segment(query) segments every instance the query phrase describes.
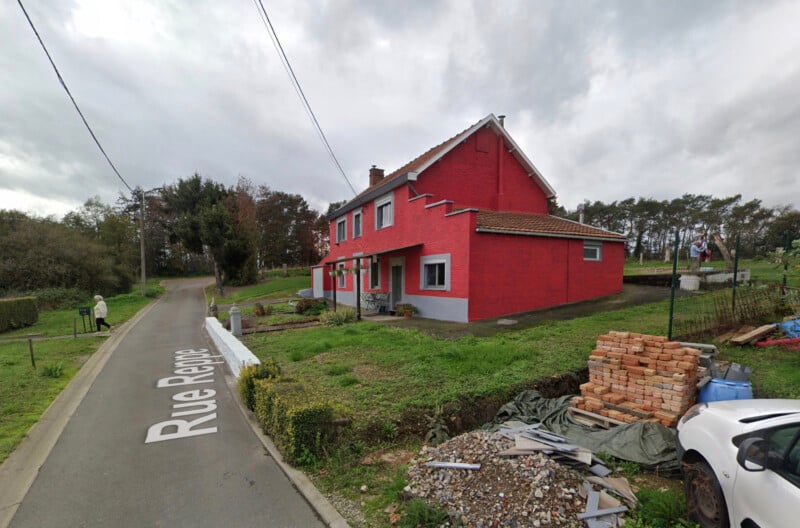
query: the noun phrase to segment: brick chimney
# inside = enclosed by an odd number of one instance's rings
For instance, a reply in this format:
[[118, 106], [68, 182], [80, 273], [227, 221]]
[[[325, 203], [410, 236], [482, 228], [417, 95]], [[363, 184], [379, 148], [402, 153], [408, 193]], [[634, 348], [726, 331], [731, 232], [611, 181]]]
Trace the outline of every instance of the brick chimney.
[[381, 181], [384, 177], [384, 170], [376, 167], [377, 166], [373, 165], [369, 170], [369, 181], [370, 187], [374, 186]]

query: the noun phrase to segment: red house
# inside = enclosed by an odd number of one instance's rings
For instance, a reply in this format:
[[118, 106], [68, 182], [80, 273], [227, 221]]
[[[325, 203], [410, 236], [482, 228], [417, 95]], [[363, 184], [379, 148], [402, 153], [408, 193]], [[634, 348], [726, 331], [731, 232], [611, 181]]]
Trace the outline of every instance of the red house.
[[370, 170], [370, 187], [329, 216], [331, 253], [311, 269], [314, 297], [335, 297], [337, 303], [355, 306], [358, 296], [393, 309], [400, 302], [413, 304], [421, 317], [462, 322], [474, 321], [584, 300], [623, 291], [624, 236], [547, 214], [556, 193], [504, 128], [503, 118], [491, 115], [388, 175], [374, 165]]

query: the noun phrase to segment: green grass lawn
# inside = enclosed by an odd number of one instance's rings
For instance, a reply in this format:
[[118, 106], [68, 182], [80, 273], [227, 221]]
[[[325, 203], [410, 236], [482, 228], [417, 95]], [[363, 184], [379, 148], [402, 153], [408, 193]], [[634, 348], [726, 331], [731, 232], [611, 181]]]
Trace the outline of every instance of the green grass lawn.
[[297, 291], [311, 287], [311, 275], [290, 276], [288, 277], [269, 277], [264, 281], [252, 286], [240, 287], [224, 287], [225, 296], [221, 298], [214, 284], [206, 288], [206, 295], [209, 300], [213, 297], [217, 305], [262, 301], [274, 299], [283, 299], [298, 298]]
[[[758, 282], [782, 282], [784, 274], [783, 267], [765, 258], [759, 259], [741, 259], [738, 265], [740, 269], [749, 269], [751, 273], [751, 280]], [[641, 264], [637, 261], [629, 260], [625, 262], [624, 275], [633, 275], [660, 272], [671, 272], [672, 262], [654, 261], [645, 261]], [[800, 269], [789, 269], [787, 273], [787, 286], [800, 287]], [[716, 270], [725, 271], [725, 262], [721, 258], [708, 262], [702, 263], [702, 267], [712, 267]], [[689, 266], [689, 261], [683, 260], [678, 262], [679, 270], [686, 271]]]
[[[33, 341], [36, 369], [31, 366], [28, 341], [0, 341], [0, 464], [9, 455], [27, 433], [30, 428], [75, 375], [83, 364], [105, 341], [105, 337], [82, 334], [83, 328], [76, 306], [74, 309], [57, 310], [40, 313], [38, 322], [32, 326], [0, 334], [0, 339], [24, 337], [28, 334], [37, 334], [47, 337], [73, 335], [73, 324], [77, 316], [79, 338]], [[110, 310], [108, 320], [113, 326], [118, 326], [132, 317], [164, 290], [153, 282], [148, 284], [148, 297], [142, 297], [138, 289], [131, 293], [105, 298]], [[93, 300], [88, 299], [80, 306], [94, 306]]]
[[[106, 339], [99, 337], [87, 337], [78, 339], [66, 339], [34, 342], [35, 370], [31, 365], [28, 342], [4, 343], [0, 344], [0, 463], [6, 459], [55, 398], [74, 376], [83, 364]], [[59, 366], [62, 372], [58, 376]]]
[[[76, 327], [78, 334], [84, 333], [83, 321], [78, 311], [79, 307], [92, 307], [96, 304], [91, 297], [84, 302], [73, 308], [41, 312], [38, 321], [32, 326], [1, 333], [0, 338], [23, 337], [29, 334], [37, 334], [48, 337], [53, 336], [72, 335]], [[138, 287], [130, 293], [105, 298], [109, 312], [106, 321], [113, 326], [120, 324], [128, 320], [157, 296], [163, 292], [163, 288], [155, 283], [158, 279], [154, 279], [152, 283], [148, 281], [148, 297], [142, 297]], [[93, 318], [91, 315], [84, 318], [87, 332], [95, 331]]]

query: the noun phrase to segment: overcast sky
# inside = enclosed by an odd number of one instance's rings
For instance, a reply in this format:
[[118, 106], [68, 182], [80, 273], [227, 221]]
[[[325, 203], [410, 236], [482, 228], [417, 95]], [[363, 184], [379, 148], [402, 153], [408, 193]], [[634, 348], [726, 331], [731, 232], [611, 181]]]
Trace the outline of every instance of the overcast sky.
[[[762, 199], [766, 206], [797, 205], [800, 200], [800, 1], [666, 1], [264, 0], [264, 5], [312, 107], [347, 175], [359, 192], [367, 186], [369, 165], [375, 164], [389, 172], [491, 113], [507, 115], [506, 128], [558, 193], [558, 202], [571, 210], [584, 199], [609, 202], [635, 196], [670, 199], [687, 193]], [[354, 195], [327, 155], [291, 85], [252, 0], [22, 0], [64, 79], [111, 159], [131, 187], [155, 188], [197, 174], [233, 186], [241, 175], [273, 189], [303, 195], [317, 210]], [[96, 195], [111, 205], [125, 188], [103, 158], [65, 94], [16, 1], [0, 2], [0, 207], [59, 217]]]

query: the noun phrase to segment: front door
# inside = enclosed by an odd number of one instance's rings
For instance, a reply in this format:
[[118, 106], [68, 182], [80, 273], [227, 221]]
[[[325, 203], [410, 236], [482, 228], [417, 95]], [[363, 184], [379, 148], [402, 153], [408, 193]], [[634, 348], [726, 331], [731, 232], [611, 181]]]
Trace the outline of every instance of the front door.
[[403, 294], [403, 270], [404, 268], [402, 264], [396, 264], [392, 263], [391, 268], [391, 279], [390, 292], [391, 298], [390, 305], [393, 309], [397, 304], [402, 302]]

